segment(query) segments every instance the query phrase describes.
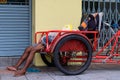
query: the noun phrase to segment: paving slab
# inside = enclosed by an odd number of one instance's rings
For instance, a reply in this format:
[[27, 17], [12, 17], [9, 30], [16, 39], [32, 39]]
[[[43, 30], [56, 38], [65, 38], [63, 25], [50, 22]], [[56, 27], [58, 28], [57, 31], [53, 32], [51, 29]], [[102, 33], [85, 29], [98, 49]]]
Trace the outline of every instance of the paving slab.
[[37, 68], [41, 71], [39, 72], [27, 72], [26, 75], [18, 77], [14, 77], [14, 75], [13, 77], [14, 73], [13, 71], [9, 71], [4, 68], [6, 67], [1, 68], [0, 66], [0, 80], [120, 80], [120, 65], [108, 64], [91, 64], [91, 65], [88, 70], [87, 69], [84, 73], [77, 75], [72, 75], [68, 76], [59, 71], [56, 67], [35, 67]]
[[26, 76], [15, 77], [12, 75], [2, 75], [1, 78], [1, 80], [27, 80]]
[[47, 74], [43, 74], [42, 76], [42, 73], [30, 73], [26, 75], [27, 79], [30, 80], [55, 80]]

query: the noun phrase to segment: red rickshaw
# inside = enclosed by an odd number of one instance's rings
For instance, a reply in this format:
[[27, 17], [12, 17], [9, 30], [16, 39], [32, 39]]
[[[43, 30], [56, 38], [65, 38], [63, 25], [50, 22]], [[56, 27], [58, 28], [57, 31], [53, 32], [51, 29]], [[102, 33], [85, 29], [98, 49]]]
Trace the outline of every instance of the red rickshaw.
[[[115, 63], [119, 64], [120, 62], [120, 60], [116, 58], [120, 57], [119, 51], [120, 43], [120, 30], [119, 30], [115, 33], [114, 31], [114, 34], [111, 39], [109, 39], [104, 46], [99, 49], [98, 48], [98, 42], [100, 30], [100, 26], [102, 25], [99, 25], [99, 29], [96, 31], [84, 31], [74, 30], [70, 31], [66, 30], [56, 30], [46, 31], [36, 32], [35, 36], [35, 40], [37, 44], [38, 38], [39, 35], [39, 41], [41, 40], [42, 36], [46, 35], [46, 47], [44, 51], [42, 52], [40, 52], [43, 60], [48, 66], [52, 66], [54, 65], [62, 72], [68, 75], [74, 75], [79, 74], [85, 71], [89, 67], [91, 62], [96, 63]], [[54, 40], [50, 43], [49, 44], [48, 38], [48, 34], [56, 31], [57, 35]], [[93, 34], [94, 36], [94, 38], [92, 40], [87, 37], [86, 34]], [[107, 47], [111, 44], [111, 42], [113, 43], [111, 49], [108, 49], [110, 50], [106, 52]], [[107, 25], [110, 29], [110, 25], [106, 23], [104, 24]], [[101, 22], [102, 16], [100, 19], [100, 24]], [[107, 54], [104, 54], [102, 53], [106, 53]], [[112, 31], [112, 28], [111, 29]]]

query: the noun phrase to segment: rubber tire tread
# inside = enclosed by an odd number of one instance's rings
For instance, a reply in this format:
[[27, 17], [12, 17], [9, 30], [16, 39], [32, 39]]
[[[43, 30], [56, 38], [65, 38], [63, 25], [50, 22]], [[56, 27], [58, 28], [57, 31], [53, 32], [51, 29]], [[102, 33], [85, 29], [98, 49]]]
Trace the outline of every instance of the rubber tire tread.
[[45, 58], [46, 54], [41, 54], [41, 57], [44, 63], [49, 67], [54, 67], [55, 66], [53, 60], [52, 62], [48, 61], [46, 57]]
[[[91, 62], [92, 56], [92, 48], [90, 44], [87, 39], [82, 36], [73, 34], [68, 36], [67, 36], [61, 39], [56, 46], [56, 47], [54, 51], [54, 63], [57, 68], [62, 72], [67, 75], [75, 75], [83, 73], [86, 69], [87, 70]], [[83, 66], [80, 70], [76, 71], [72, 72], [74, 71], [68, 71], [62, 67], [59, 61], [59, 51], [58, 51], [61, 45], [65, 42], [71, 39], [75, 39], [80, 40], [84, 43], [85, 43], [85, 44], [87, 47], [89, 51], [88, 56], [88, 58], [85, 64], [84, 63], [84, 68]]]

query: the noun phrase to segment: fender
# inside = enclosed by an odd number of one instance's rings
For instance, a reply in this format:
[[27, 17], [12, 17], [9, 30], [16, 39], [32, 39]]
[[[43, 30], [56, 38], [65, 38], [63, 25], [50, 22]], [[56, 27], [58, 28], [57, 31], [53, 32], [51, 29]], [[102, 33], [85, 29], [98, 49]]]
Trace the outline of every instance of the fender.
[[[64, 35], [61, 36], [53, 43], [54, 45], [51, 47], [51, 51], [50, 51], [52, 54], [58, 42], [63, 38], [67, 36], [75, 34], [74, 35], [79, 35], [86, 39], [89, 43], [91, 45], [91, 47], [93, 49], [93, 46], [91, 42], [87, 36], [85, 36], [84, 34], [81, 34], [81, 33], [65, 33]], [[93, 51], [93, 50], [92, 51]]]

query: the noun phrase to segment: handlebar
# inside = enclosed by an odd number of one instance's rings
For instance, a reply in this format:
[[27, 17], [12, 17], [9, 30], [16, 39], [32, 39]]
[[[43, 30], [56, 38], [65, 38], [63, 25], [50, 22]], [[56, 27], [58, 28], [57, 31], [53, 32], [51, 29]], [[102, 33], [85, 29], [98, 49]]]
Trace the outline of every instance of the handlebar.
[[107, 26], [108, 26], [110, 30], [111, 30], [114, 35], [115, 33], [116, 32], [112, 29], [110, 24], [106, 22], [102, 22]]

